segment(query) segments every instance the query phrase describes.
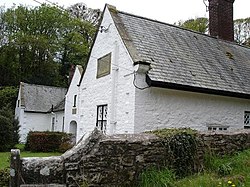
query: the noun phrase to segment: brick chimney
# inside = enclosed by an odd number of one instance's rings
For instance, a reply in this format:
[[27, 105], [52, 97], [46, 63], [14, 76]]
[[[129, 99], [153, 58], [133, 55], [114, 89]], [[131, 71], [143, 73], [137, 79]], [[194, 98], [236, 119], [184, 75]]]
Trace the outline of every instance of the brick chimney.
[[234, 32], [233, 13], [233, 4], [235, 0], [208, 0], [209, 2], [209, 31], [211, 36], [214, 36], [224, 40], [233, 41], [234, 41]]
[[72, 63], [69, 71], [68, 85], [70, 85], [70, 84], [72, 80], [74, 75], [75, 69], [76, 66], [73, 64]]

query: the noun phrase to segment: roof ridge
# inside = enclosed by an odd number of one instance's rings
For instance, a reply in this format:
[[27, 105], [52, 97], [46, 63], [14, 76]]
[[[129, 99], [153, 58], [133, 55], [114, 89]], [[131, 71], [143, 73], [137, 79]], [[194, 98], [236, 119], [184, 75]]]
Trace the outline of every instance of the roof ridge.
[[125, 14], [129, 16], [131, 16], [143, 19], [150, 21], [151, 21], [162, 24], [167, 25], [171, 27], [174, 27], [178, 29], [187, 31], [191, 32], [207, 37], [211, 38], [227, 43], [234, 45], [235, 45], [249, 49], [250, 49], [250, 47], [248, 47], [248, 46], [237, 43], [234, 41], [229, 41], [218, 38], [210, 35], [206, 34], [193, 30], [182, 27], [172, 24], [161, 21], [146, 17], [141, 16], [126, 12], [118, 10], [117, 11], [118, 13]]

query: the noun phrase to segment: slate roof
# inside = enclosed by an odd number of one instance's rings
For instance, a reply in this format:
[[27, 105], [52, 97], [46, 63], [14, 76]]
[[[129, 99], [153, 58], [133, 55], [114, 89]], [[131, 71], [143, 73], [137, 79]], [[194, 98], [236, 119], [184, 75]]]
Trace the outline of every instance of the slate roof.
[[25, 107], [25, 111], [32, 112], [43, 112], [45, 113], [51, 111], [51, 109], [52, 105], [57, 108], [64, 109], [61, 104], [64, 99], [67, 89], [65, 88], [56, 87], [40, 85], [30, 84], [24, 83], [20, 83], [21, 95], [21, 105]]
[[203, 34], [161, 22], [130, 14], [118, 11], [111, 6], [107, 5], [117, 28], [134, 62], [149, 62], [152, 68], [148, 73], [147, 81], [152, 86], [164, 87], [185, 90], [194, 91], [239, 97], [250, 98], [250, 48], [242, 46], [232, 42], [225, 41]]

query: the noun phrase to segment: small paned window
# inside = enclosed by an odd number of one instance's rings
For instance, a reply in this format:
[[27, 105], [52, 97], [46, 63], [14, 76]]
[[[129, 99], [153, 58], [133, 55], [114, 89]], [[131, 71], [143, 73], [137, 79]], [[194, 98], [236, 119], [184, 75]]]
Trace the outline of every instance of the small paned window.
[[108, 54], [102, 57], [97, 60], [97, 76], [95, 77], [99, 78], [107, 75], [110, 74], [111, 64], [111, 53]]
[[227, 131], [228, 129], [228, 127], [214, 126], [208, 126], [208, 131]]
[[96, 127], [104, 133], [106, 133], [107, 117], [107, 105], [101, 105], [97, 106], [97, 116]]
[[244, 126], [246, 127], [250, 127], [250, 111], [245, 111], [244, 116]]

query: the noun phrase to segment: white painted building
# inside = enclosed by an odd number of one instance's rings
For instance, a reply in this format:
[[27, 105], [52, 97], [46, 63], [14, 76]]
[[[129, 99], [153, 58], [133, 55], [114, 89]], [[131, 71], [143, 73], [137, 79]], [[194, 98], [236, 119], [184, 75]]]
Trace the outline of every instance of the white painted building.
[[110, 5], [106, 5], [100, 27], [93, 44], [85, 72], [80, 82], [76, 122], [77, 122], [77, 140], [87, 133], [93, 130], [96, 126], [107, 134], [128, 133], [136, 133], [156, 129], [175, 127], [189, 127], [200, 130], [215, 130], [219, 131], [250, 128], [250, 48], [238, 45], [233, 42], [227, 41], [153, 20], [118, 11]]
[[[79, 85], [78, 85], [83, 72], [83, 70], [82, 66], [78, 65], [76, 65], [74, 69], [74, 70], [69, 88], [68, 89], [65, 98], [65, 129], [64, 127], [65, 132], [67, 132], [73, 134], [74, 137], [76, 137], [77, 131], [77, 127], [79, 124], [79, 114], [78, 116], [79, 111], [78, 107], [79, 103]], [[81, 128], [83, 127], [78, 127]]]
[[66, 89], [64, 88], [55, 87], [40, 85], [29, 84], [21, 82], [20, 84], [18, 96], [16, 104], [15, 117], [19, 120], [20, 130], [19, 135], [20, 133], [20, 142], [25, 143], [27, 135], [30, 131], [62, 131], [64, 127], [64, 100]]

